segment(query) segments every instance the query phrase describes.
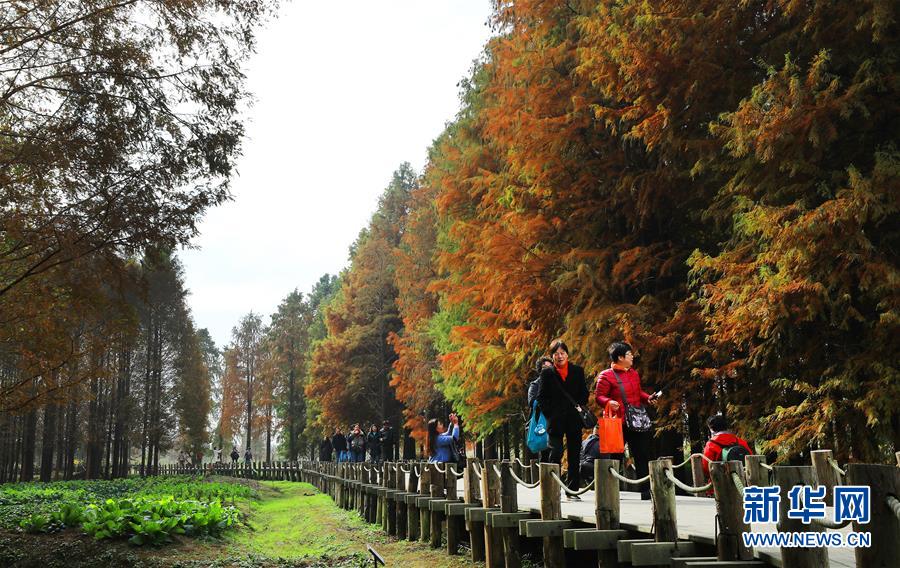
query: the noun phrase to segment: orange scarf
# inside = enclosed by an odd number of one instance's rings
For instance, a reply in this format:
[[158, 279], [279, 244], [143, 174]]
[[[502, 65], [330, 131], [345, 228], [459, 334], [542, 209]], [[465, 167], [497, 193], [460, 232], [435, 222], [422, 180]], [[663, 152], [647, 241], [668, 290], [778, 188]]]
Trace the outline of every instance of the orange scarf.
[[568, 361], [561, 367], [555, 367], [561, 378], [564, 383], [566, 379], [568, 372]]

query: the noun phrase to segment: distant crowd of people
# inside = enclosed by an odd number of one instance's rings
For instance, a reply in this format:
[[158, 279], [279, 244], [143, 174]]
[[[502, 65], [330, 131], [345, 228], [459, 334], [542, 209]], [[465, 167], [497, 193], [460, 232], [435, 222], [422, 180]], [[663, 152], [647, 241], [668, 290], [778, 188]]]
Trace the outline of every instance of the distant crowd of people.
[[393, 461], [397, 459], [397, 439], [395, 431], [388, 420], [384, 420], [380, 429], [375, 423], [370, 425], [368, 431], [363, 431], [359, 423], [354, 424], [348, 427], [346, 436], [339, 427], [335, 428], [331, 437], [325, 436], [320, 443], [319, 450], [319, 461], [360, 462], [368, 461], [372, 463], [379, 463], [383, 461]]

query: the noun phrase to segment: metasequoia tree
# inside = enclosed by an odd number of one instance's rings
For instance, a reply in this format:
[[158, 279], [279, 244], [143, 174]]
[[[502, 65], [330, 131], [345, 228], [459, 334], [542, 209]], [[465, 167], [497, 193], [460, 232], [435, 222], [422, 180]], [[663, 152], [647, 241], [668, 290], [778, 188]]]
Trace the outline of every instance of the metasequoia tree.
[[402, 164], [381, 196], [376, 212], [351, 249], [350, 267], [342, 274], [340, 291], [324, 313], [329, 335], [314, 349], [309, 383], [306, 387], [306, 397], [320, 399], [322, 412], [319, 420], [324, 424], [339, 424], [399, 418], [399, 409], [389, 385], [391, 366], [396, 356], [387, 342], [389, 335], [398, 331], [401, 323], [396, 304], [397, 291], [394, 282], [394, 252], [404, 231], [410, 192], [415, 186], [415, 175], [408, 164]]

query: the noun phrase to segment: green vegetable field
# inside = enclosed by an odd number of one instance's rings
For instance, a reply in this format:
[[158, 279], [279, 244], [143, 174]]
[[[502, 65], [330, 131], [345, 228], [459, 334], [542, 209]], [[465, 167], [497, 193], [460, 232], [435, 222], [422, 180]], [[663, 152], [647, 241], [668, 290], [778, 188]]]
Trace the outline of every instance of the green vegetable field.
[[151, 568], [174, 566], [189, 568], [237, 566], [247, 568], [276, 566], [335, 567], [371, 566], [371, 558], [366, 555], [366, 544], [373, 546], [396, 566], [471, 566], [465, 558], [451, 558], [422, 544], [397, 541], [368, 525], [358, 514], [337, 508], [330, 498], [306, 483], [254, 481], [183, 476], [0, 485], [0, 566], [53, 568], [57, 567], [131, 566]]

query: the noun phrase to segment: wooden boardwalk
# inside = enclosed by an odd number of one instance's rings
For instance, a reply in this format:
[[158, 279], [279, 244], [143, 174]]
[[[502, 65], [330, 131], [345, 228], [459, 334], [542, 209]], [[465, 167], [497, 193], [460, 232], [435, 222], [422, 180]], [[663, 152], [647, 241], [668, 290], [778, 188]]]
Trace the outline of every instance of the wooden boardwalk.
[[[565, 566], [565, 549], [573, 549], [580, 566], [593, 554], [592, 565], [613, 566], [733, 567], [774, 566], [785, 568], [900, 567], [900, 467], [851, 463], [844, 472], [829, 458], [817, 473], [814, 466], [766, 466], [763, 456], [747, 456], [746, 472], [740, 462], [710, 463], [717, 498], [675, 495], [675, 487], [705, 495], [702, 472], [693, 471], [694, 487], [675, 479], [674, 471], [689, 461], [674, 467], [670, 458], [652, 461], [649, 476], [653, 500], [641, 500], [639, 493], [626, 490], [631, 482], [616, 473], [617, 461], [595, 461], [596, 481], [575, 501], [565, 500], [557, 465], [472, 460], [463, 471], [456, 471], [455, 465], [420, 462], [373, 464], [307, 462], [214, 466], [216, 473], [233, 476], [310, 482], [333, 498], [338, 506], [359, 511], [368, 522], [379, 525], [390, 535], [431, 543], [432, 548], [446, 547], [449, 554], [460, 554], [460, 541], [467, 540], [472, 559], [490, 568], [521, 567], [521, 547], [541, 543], [546, 568]], [[785, 491], [798, 484], [826, 486], [830, 496], [835, 485], [870, 485], [872, 493], [872, 523], [829, 530], [871, 532], [872, 547], [864, 549], [840, 548], [787, 549], [771, 548], [741, 549], [741, 532], [778, 532], [774, 524], [743, 525], [741, 496], [745, 485], [771, 486], [780, 481], [783, 507], [788, 501]], [[780, 532], [815, 532], [827, 529], [791, 521], [780, 526]], [[162, 467], [161, 474], [200, 473], [197, 468]], [[833, 509], [828, 506], [826, 519], [833, 518]], [[835, 473], [828, 483], [821, 481]]]

